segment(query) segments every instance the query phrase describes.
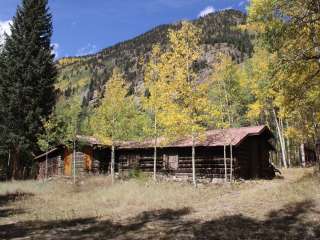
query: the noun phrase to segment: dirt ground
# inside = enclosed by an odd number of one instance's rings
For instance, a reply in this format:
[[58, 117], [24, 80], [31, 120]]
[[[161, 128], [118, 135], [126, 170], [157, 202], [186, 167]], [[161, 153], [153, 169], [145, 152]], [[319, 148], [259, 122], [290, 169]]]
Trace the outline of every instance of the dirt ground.
[[57, 179], [44, 182], [30, 181], [20, 182], [0, 183], [0, 239], [153, 239], [282, 239], [320, 239], [320, 176], [311, 169], [291, 169], [283, 171], [283, 175], [273, 180], [262, 180], [239, 182], [231, 184], [217, 184], [201, 185], [196, 189], [187, 183], [165, 182], [155, 183], [145, 179], [135, 179], [127, 181], [118, 181], [115, 185], [111, 185], [109, 177], [94, 177], [81, 180], [75, 186], [69, 179]]

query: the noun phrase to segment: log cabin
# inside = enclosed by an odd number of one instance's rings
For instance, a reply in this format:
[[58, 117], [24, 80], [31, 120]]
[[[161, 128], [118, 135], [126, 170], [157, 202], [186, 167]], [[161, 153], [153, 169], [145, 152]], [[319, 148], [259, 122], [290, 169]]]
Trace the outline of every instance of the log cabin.
[[[256, 126], [252, 127], [247, 127], [213, 130], [207, 131], [201, 139], [195, 143], [196, 147], [196, 174], [198, 178], [215, 179], [225, 177], [225, 158], [228, 175], [232, 171], [235, 178], [247, 179], [262, 178], [271, 178], [275, 175], [274, 170], [270, 161], [270, 152], [275, 150], [271, 142], [274, 137], [268, 126]], [[73, 162], [73, 151], [68, 150], [67, 146], [61, 145], [35, 158], [38, 165], [38, 179], [48, 176], [61, 175], [72, 176], [74, 168], [76, 175], [105, 174], [109, 172], [110, 168], [110, 158], [111, 154], [110, 146], [100, 144], [98, 140], [92, 137], [78, 136], [77, 138], [78, 146], [75, 152], [75, 162]], [[178, 178], [182, 177], [185, 178], [191, 177], [192, 171], [191, 157], [192, 143], [191, 138], [184, 138], [167, 144], [165, 138], [160, 138], [158, 150], [156, 167], [159, 175]], [[122, 142], [117, 144], [115, 160], [115, 171], [120, 174], [136, 169], [148, 173], [153, 172], [153, 140], [139, 142]]]
[[85, 136], [77, 136], [76, 141], [76, 148], [74, 152], [72, 148], [65, 145], [59, 145], [48, 151], [34, 158], [37, 168], [37, 172], [36, 179], [42, 179], [48, 177], [63, 176], [70, 177], [74, 175], [79, 176], [106, 174], [109, 168], [106, 164], [110, 164], [108, 160], [110, 153], [110, 148], [99, 143], [97, 139], [93, 137]]

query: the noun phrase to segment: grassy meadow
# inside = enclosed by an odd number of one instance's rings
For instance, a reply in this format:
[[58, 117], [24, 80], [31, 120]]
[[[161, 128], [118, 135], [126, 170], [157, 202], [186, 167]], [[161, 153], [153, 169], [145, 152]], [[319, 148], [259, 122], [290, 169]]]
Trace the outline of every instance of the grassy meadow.
[[239, 182], [231, 184], [216, 184], [200, 185], [196, 190], [191, 184], [175, 182], [163, 182], [155, 183], [147, 179], [133, 179], [126, 181], [118, 181], [115, 185], [111, 185], [111, 180], [107, 177], [93, 177], [81, 180], [74, 184], [68, 179], [57, 179], [44, 182], [38, 181], [32, 181], [0, 183], [0, 239], [320, 239], [320, 176], [311, 169], [296, 169], [283, 170], [283, 175], [273, 180], [262, 180]]

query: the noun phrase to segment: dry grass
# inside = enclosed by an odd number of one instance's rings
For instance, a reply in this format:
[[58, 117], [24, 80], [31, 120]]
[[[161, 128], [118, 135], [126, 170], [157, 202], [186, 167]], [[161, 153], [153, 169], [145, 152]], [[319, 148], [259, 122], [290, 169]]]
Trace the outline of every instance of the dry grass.
[[65, 179], [43, 182], [32, 181], [4, 183], [0, 183], [0, 238], [9, 239], [28, 237], [36, 239], [41, 235], [46, 239], [101, 239], [101, 237], [113, 239], [313, 239], [320, 236], [320, 177], [313, 174], [313, 169], [290, 169], [283, 172], [284, 177], [269, 181], [265, 180], [238, 182], [233, 184], [203, 185], [195, 190], [190, 184], [171, 182], [154, 183], [150, 181], [132, 180], [118, 183], [112, 186], [108, 177], [94, 177], [83, 180], [74, 185], [70, 181]]

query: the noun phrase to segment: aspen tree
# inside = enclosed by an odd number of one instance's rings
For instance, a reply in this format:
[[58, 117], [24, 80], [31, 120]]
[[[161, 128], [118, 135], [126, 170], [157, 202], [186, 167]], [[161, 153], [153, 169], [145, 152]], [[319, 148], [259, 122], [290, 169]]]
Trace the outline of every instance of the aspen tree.
[[111, 158], [110, 171], [112, 179], [113, 184], [115, 180], [115, 150], [117, 141], [125, 139], [131, 127], [129, 122], [134, 121], [133, 114], [134, 105], [132, 96], [128, 96], [128, 91], [129, 87], [125, 82], [122, 74], [119, 69], [115, 68], [111, 77], [108, 81], [105, 87], [104, 98], [103, 98], [100, 106], [96, 110], [94, 116], [92, 120], [92, 126], [94, 130], [94, 135], [103, 143], [107, 145], [111, 145]]
[[[237, 68], [231, 57], [220, 53], [217, 57], [217, 62], [213, 66], [214, 71], [211, 77], [212, 81], [211, 92], [211, 98], [212, 104], [215, 104], [217, 110], [220, 114], [221, 118], [215, 123], [217, 127], [222, 128], [229, 128], [235, 126], [235, 119], [239, 119], [239, 106], [241, 102], [241, 92], [237, 74]], [[233, 159], [232, 136], [224, 135], [225, 142], [229, 142], [230, 158], [230, 173], [229, 178], [231, 182], [233, 177], [233, 172], [232, 170], [233, 166]], [[226, 148], [227, 143], [224, 143], [224, 158], [225, 180], [226, 182], [228, 180], [227, 171]]]
[[172, 30], [169, 33], [170, 49], [163, 57], [165, 64], [160, 74], [168, 84], [164, 87], [167, 88], [164, 106], [165, 114], [162, 114], [160, 121], [163, 123], [166, 135], [173, 139], [178, 137], [187, 136], [191, 136], [192, 140], [192, 180], [195, 187], [197, 185], [196, 176], [196, 142], [201, 140], [204, 136], [205, 126], [209, 124], [213, 119], [214, 113], [212, 106], [209, 101], [209, 83], [198, 80], [193, 65], [200, 57], [202, 52], [200, 46], [200, 36], [201, 30], [196, 27], [192, 24], [188, 22], [182, 22], [180, 29], [176, 31]]
[[163, 108], [165, 100], [164, 98], [165, 96], [164, 92], [166, 91], [165, 83], [161, 77], [161, 71], [163, 70], [163, 66], [161, 54], [161, 50], [159, 45], [154, 45], [152, 51], [149, 61], [147, 64], [144, 77], [144, 87], [146, 91], [142, 99], [143, 108], [150, 113], [153, 117], [153, 129], [152, 129], [154, 141], [154, 157], [153, 178], [156, 182], [157, 162], [157, 149], [159, 144], [158, 139], [161, 133], [162, 128], [161, 123], [159, 120], [159, 115], [163, 114]]

